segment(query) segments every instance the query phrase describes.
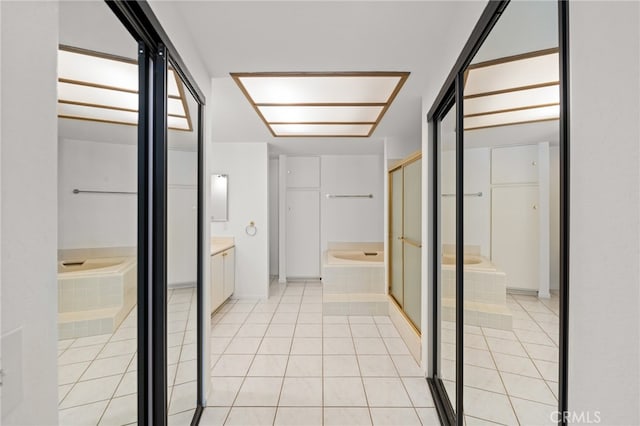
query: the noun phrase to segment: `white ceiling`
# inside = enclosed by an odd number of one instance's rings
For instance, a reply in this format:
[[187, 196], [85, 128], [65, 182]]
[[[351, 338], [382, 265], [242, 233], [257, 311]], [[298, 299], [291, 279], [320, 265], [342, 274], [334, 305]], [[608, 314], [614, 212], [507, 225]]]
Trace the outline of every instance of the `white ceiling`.
[[[208, 103], [213, 110], [213, 142], [268, 141], [275, 152], [316, 153], [348, 153], [381, 152], [383, 138], [414, 141], [418, 147], [421, 140], [422, 98], [427, 83], [443, 79], [433, 62], [442, 58], [451, 34], [468, 34], [471, 29], [461, 16], [478, 16], [484, 7], [484, 2], [421, 1], [403, 2], [355, 1], [343, 2], [321, 1], [258, 2], [178, 1], [175, 8], [182, 17], [210, 74], [214, 77], [212, 95]], [[273, 138], [229, 75], [230, 72], [279, 72], [313, 71], [410, 71], [411, 75], [371, 138]]]
[[[207, 94], [213, 142], [269, 142], [271, 153], [347, 154], [382, 153], [384, 139], [419, 145], [422, 138], [422, 97], [427, 89], [439, 88], [452, 64], [442, 62], [443, 58], [453, 61], [485, 6], [485, 1], [283, 1], [199, 1], [173, 0], [177, 18], [182, 20], [213, 79], [212, 94]], [[262, 71], [410, 71], [411, 75], [371, 138], [274, 138], [230, 77], [229, 72], [257, 72]], [[60, 43], [126, 56], [135, 57], [136, 43], [101, 1], [80, 2], [70, 1], [60, 4]], [[135, 143], [135, 127], [61, 120], [60, 137], [99, 140], [104, 142]], [[518, 137], [519, 131], [485, 129], [474, 136], [478, 144], [496, 144], [498, 139]], [[507, 34], [514, 25], [500, 24], [507, 16], [535, 16], [526, 7], [507, 13], [517, 3], [528, 3], [517, 1], [510, 5], [496, 30]], [[552, 123], [526, 126], [532, 138], [552, 139]], [[193, 146], [193, 133], [173, 132], [172, 145], [186, 150]], [[513, 37], [528, 40], [537, 37], [548, 40], [552, 28], [542, 27], [537, 35], [529, 25], [527, 33], [517, 32]], [[501, 47], [500, 36], [488, 39], [485, 55], [495, 56], [500, 49], [513, 49], [513, 42]], [[535, 22], [542, 22], [552, 9], [542, 6]]]

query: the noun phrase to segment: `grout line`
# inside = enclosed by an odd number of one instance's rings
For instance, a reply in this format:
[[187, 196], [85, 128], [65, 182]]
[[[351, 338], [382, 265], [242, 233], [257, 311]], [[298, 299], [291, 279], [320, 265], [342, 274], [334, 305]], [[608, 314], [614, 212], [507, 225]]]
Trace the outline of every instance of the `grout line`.
[[[481, 326], [481, 331], [483, 334], [483, 338], [488, 349], [489, 354], [496, 368], [496, 371], [500, 379], [500, 381], [507, 397], [512, 411], [519, 425], [521, 424], [519, 417], [516, 411], [503, 378], [502, 373], [498, 368], [494, 355], [490, 348], [488, 344], [487, 337], [484, 332], [483, 328]], [[484, 390], [487, 391], [489, 390]]]

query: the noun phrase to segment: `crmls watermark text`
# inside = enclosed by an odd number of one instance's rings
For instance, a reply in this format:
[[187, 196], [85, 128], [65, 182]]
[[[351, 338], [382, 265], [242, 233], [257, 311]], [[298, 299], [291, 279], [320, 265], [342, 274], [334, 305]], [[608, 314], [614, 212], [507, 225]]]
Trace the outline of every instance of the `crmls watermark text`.
[[575, 411], [568, 411], [562, 412], [556, 411], [551, 413], [550, 417], [553, 422], [556, 423], [560, 422], [561, 419], [565, 423], [576, 424], [598, 424], [601, 422], [600, 411], [583, 411], [579, 412]]

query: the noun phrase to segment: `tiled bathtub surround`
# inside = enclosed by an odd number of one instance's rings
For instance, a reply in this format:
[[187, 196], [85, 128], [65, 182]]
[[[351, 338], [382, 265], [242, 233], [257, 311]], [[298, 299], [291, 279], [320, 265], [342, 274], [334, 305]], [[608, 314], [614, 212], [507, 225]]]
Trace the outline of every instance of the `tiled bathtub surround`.
[[[477, 259], [481, 260], [479, 264], [464, 265], [464, 293], [465, 297], [464, 306], [465, 323], [478, 326], [484, 326], [511, 331], [512, 323], [512, 315], [506, 304], [506, 274], [500, 270], [487, 259], [478, 255]], [[442, 303], [442, 318], [446, 321], [455, 321], [455, 281], [456, 275], [455, 264], [450, 265], [442, 265], [441, 270], [442, 290], [443, 294]]]
[[323, 311], [325, 315], [388, 315], [388, 301], [385, 289], [385, 272], [383, 255], [380, 262], [364, 262], [340, 260], [334, 262], [333, 254], [339, 252], [352, 252], [356, 251], [381, 253], [383, 249], [383, 243], [329, 243], [329, 250], [324, 253], [322, 265], [323, 301]]
[[135, 257], [126, 257], [122, 258], [110, 258], [120, 262], [116, 265], [99, 269], [92, 269], [84, 271], [58, 273], [58, 322], [59, 338], [64, 339], [83, 337], [113, 333], [135, 305], [136, 301], [136, 292], [137, 274]]

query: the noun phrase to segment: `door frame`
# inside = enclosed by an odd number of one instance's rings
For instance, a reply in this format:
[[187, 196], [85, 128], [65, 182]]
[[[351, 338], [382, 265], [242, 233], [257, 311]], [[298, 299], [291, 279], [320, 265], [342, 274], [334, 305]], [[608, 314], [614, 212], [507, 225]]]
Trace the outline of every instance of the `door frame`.
[[[479, 19], [450, 72], [427, 115], [429, 134], [430, 154], [434, 156], [431, 165], [433, 219], [430, 224], [432, 233], [435, 237], [432, 242], [433, 270], [430, 276], [432, 319], [429, 331], [432, 336], [432, 359], [429, 366], [431, 374], [428, 380], [441, 423], [462, 425], [465, 419], [457, 413], [464, 413], [463, 396], [464, 383], [463, 370], [463, 309], [456, 309], [456, 408], [455, 413], [437, 373], [439, 360], [438, 327], [440, 313], [438, 309], [438, 288], [440, 255], [438, 230], [439, 218], [438, 210], [440, 203], [437, 186], [439, 180], [438, 147], [438, 123], [455, 102], [456, 108], [456, 122], [458, 130], [463, 128], [463, 86], [464, 72], [509, 3], [509, 0], [490, 0]], [[558, 424], [567, 425], [568, 397], [568, 371], [569, 283], [570, 178], [569, 85], [569, 6], [567, 0], [558, 0], [558, 33], [560, 92], [559, 143], [560, 171], [559, 270], [559, 297], [560, 301], [559, 332], [558, 413]], [[461, 259], [464, 241], [462, 215], [463, 132], [457, 132], [456, 137], [456, 243], [457, 259]], [[456, 263], [456, 307], [463, 305], [463, 283], [462, 264]]]
[[127, 29], [138, 43], [139, 91], [138, 152], [138, 269], [138, 329], [137, 351], [138, 355], [138, 424], [166, 426], [168, 421], [167, 390], [167, 161], [168, 154], [167, 133], [167, 75], [169, 63], [198, 104], [197, 153], [198, 170], [197, 221], [197, 265], [196, 286], [197, 298], [197, 399], [192, 425], [197, 425], [204, 409], [206, 394], [204, 336], [205, 332], [203, 318], [204, 309], [203, 284], [205, 263], [202, 258], [207, 249], [204, 234], [206, 189], [204, 153], [204, 113], [205, 97], [149, 5], [146, 1], [104, 0], [108, 6]]

